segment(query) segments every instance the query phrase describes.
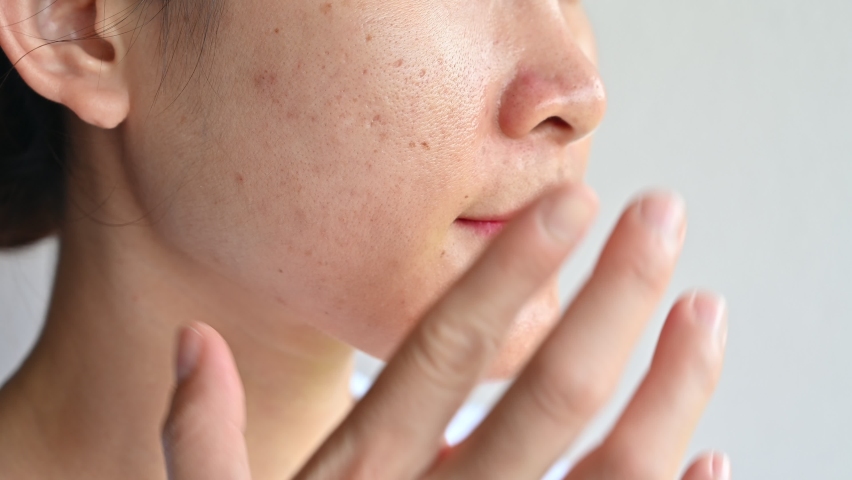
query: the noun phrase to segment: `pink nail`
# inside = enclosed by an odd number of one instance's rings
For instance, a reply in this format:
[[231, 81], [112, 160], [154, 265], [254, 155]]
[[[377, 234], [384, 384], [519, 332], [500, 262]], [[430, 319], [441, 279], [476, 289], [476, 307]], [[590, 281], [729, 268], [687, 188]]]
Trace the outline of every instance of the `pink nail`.
[[181, 383], [193, 373], [197, 365], [201, 350], [202, 344], [202, 338], [200, 332], [192, 326], [186, 326], [181, 329], [179, 337], [177, 359], [176, 366], [177, 380], [179, 384]]

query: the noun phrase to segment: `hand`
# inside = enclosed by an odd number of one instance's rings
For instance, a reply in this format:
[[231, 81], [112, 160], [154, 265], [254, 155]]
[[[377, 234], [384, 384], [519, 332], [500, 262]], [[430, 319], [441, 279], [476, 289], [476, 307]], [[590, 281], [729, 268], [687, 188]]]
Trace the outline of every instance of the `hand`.
[[[517, 311], [552, 276], [589, 227], [597, 202], [586, 187], [569, 185], [548, 193], [513, 221], [455, 286], [426, 314], [366, 395], [295, 477], [299, 480], [350, 478], [365, 479], [538, 479], [577, 437], [613, 392], [633, 346], [667, 286], [684, 238], [685, 224], [682, 203], [667, 194], [651, 194], [631, 205], [621, 218], [602, 253], [594, 272], [515, 382], [484, 422], [462, 444], [445, 450], [442, 435], [446, 425], [488, 367]], [[693, 430], [717, 382], [721, 369], [727, 324], [724, 302], [712, 295], [698, 292], [683, 296], [670, 311], [648, 373], [609, 436], [568, 474], [567, 480], [606, 479], [674, 479]], [[178, 364], [179, 384], [164, 431], [164, 443], [171, 480], [250, 480], [242, 430], [245, 423], [242, 386], [226, 343], [211, 327], [199, 325], [183, 332]], [[729, 478], [729, 465], [722, 455], [706, 455], [693, 462], [683, 480], [719, 480]]]

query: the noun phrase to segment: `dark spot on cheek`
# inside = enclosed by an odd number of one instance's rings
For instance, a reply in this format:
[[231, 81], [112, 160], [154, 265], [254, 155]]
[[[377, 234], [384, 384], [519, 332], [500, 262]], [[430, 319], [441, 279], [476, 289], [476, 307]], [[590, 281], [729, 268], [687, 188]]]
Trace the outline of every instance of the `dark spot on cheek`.
[[363, 73], [365, 76], [368, 72], [368, 69], [363, 69]]
[[265, 90], [277, 83], [277, 74], [268, 70], [263, 70], [265, 71], [260, 72], [254, 76], [254, 83], [256, 87], [260, 90]]
[[283, 269], [279, 268], [278, 271], [278, 273], [283, 273]]
[[399, 59], [393, 63], [393, 66], [396, 67], [401, 67], [403, 64], [403, 59]]
[[275, 28], [274, 31], [274, 33], [278, 34], [280, 32], [280, 28]]
[[416, 147], [416, 143], [414, 141], [410, 141], [412, 142], [409, 142], [409, 146], [410, 148], [414, 148]]
[[420, 145], [426, 150], [430, 150], [430, 147], [428, 143], [428, 142], [423, 141], [425, 142], [421, 142]]
[[320, 7], [320, 11], [325, 15], [329, 15], [331, 13], [332, 9], [332, 4], [329, 2], [325, 2], [327, 3], [323, 3]]
[[237, 183], [241, 185], [244, 184], [244, 179], [243, 175], [237, 172], [238, 173], [235, 173], [234, 177]]
[[370, 34], [367, 34], [366, 37], [365, 36], [367, 42], [370, 42], [373, 38], [374, 37]]

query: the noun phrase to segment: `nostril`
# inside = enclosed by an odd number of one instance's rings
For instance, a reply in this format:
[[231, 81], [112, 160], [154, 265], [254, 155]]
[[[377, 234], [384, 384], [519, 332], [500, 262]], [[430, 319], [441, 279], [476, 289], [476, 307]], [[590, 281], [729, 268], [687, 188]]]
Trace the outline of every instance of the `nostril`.
[[571, 129], [570, 125], [560, 117], [556, 116], [551, 116], [544, 121], [545, 124], [549, 123], [553, 126], [560, 129]]
[[552, 116], [539, 123], [535, 130], [544, 131], [549, 131], [558, 135], [563, 136], [571, 134], [574, 130], [572, 126], [559, 116]]

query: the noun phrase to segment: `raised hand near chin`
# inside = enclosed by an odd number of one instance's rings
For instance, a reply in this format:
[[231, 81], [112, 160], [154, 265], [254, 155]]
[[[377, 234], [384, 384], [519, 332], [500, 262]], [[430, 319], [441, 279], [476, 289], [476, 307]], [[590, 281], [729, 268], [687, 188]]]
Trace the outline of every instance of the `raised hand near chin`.
[[[603, 251], [594, 272], [508, 392], [481, 425], [461, 444], [446, 450], [442, 434], [452, 416], [487, 369], [515, 315], [544, 282], [551, 277], [584, 234], [597, 208], [593, 194], [584, 186], [566, 186], [549, 192], [514, 220], [456, 285], [427, 313], [364, 398], [296, 475], [297, 480], [332, 479], [539, 479], [564, 450], [569, 447], [612, 394], [632, 348], [666, 288], [683, 240], [685, 224], [682, 202], [669, 194], [653, 193], [639, 199], [625, 211]], [[567, 475], [567, 480], [670, 480], [676, 477], [693, 431], [721, 372], [728, 318], [722, 300], [712, 294], [695, 292], [682, 296], [671, 309], [647, 375], [608, 437]], [[211, 327], [197, 324], [182, 330], [178, 359], [178, 385], [163, 435], [170, 480], [247, 480], [251, 479], [243, 433], [245, 421], [243, 391], [233, 359], [224, 340]], [[724, 480], [730, 478], [730, 465], [722, 454], [705, 454], [690, 465], [683, 480]]]

